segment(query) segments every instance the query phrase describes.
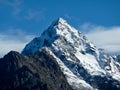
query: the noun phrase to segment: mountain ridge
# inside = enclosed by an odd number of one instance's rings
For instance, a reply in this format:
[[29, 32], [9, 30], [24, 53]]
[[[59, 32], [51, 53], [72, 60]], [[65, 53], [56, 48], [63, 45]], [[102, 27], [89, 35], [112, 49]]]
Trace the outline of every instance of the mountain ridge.
[[[102, 50], [98, 49], [87, 37], [71, 26], [67, 23], [67, 21], [61, 18], [59, 18], [59, 19], [53, 22], [47, 30], [45, 30], [41, 36], [41, 37], [36, 38], [38, 39], [38, 42], [34, 42], [36, 41], [34, 40], [28, 44], [28, 47], [26, 46], [23, 51], [23, 53], [27, 52], [26, 50], [28, 49], [28, 52], [34, 53], [37, 53], [37, 50], [39, 50], [39, 48], [46, 47], [54, 53], [69, 69], [73, 73], [79, 77], [81, 77], [84, 79], [89, 79], [93, 77], [94, 76], [100, 77], [104, 77], [107, 79], [108, 77], [112, 77], [112, 79], [116, 79], [120, 80], [119, 75], [120, 75], [119, 71], [120, 72], [116, 65], [116, 63], [113, 59], [112, 57], [107, 54]], [[33, 50], [29, 50], [29, 46], [31, 46]], [[84, 72], [82, 71], [86, 72], [86, 75], [82, 73]], [[36, 43], [37, 43], [36, 45], [32, 45]], [[39, 44], [40, 42], [40, 46]]]
[[[44, 52], [46, 51], [39, 52], [38, 54], [29, 56], [23, 56], [17, 52], [11, 51], [7, 55], [6, 54], [4, 58], [0, 59], [0, 89], [3, 90], [73, 90], [70, 85], [66, 82], [66, 78], [65, 77], [62, 73], [56, 62], [51, 55], [47, 55], [49, 54]], [[47, 58], [49, 59], [46, 59]]]
[[[38, 37], [34, 38], [31, 42], [26, 45], [21, 54], [19, 58], [14, 58], [14, 59], [19, 61], [20, 58], [21, 62], [15, 62], [18, 63], [14, 65], [24, 65], [24, 64], [27, 59], [27, 63], [30, 63], [25, 65], [27, 69], [28, 67], [30, 71], [34, 68], [32, 66], [30, 69], [29, 66], [33, 65], [31, 66], [37, 65], [36, 69], [32, 70], [34, 71], [38, 70], [38, 72], [43, 78], [42, 80], [37, 78], [32, 74], [35, 77], [32, 80], [36, 79], [46, 85], [46, 90], [51, 90], [52, 87], [53, 89], [54, 90], [73, 90], [97, 90], [95, 89], [102, 90], [119, 90], [120, 88], [120, 63], [114, 58], [108, 54], [103, 50], [98, 48], [83, 34], [69, 24], [68, 25], [67, 21], [61, 18], [57, 18], [59, 19], [54, 20], [50, 26], [42, 33], [40, 37]], [[57, 76], [59, 72], [63, 73], [61, 75], [64, 79], [65, 88], [64, 89], [61, 82], [62, 80], [57, 78]], [[50, 79], [50, 82], [46, 82], [47, 79], [44, 76], [47, 73], [50, 78], [47, 78]], [[48, 72], [43, 72], [42, 72], [39, 67], [44, 68], [42, 69]], [[57, 79], [60, 84], [54, 85], [54, 81], [55, 82], [57, 83]], [[52, 74], [56, 79], [52, 81], [53, 77], [49, 75]], [[56, 72], [52, 72], [57, 68], [60, 68]], [[50, 87], [50, 83], [53, 83], [52, 84], [51, 89]], [[17, 56], [16, 52], [15, 54], [14, 52], [15, 57]], [[62, 85], [62, 87], [59, 87], [59, 85]], [[53, 62], [55, 63], [57, 64], [53, 64]], [[4, 57], [3, 60], [5, 60]], [[49, 69], [49, 71], [46, 70]], [[1, 62], [0, 65], [2, 64]], [[41, 88], [43, 87], [38, 87]], [[33, 85], [34, 83], [31, 86]]]

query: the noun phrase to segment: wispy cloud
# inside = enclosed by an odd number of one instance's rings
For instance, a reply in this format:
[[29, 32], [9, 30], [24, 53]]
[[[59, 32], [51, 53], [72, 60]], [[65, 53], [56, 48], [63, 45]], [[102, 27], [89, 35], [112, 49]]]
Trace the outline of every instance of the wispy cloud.
[[25, 15], [24, 16], [25, 19], [29, 20], [33, 20], [38, 21], [44, 18], [43, 11], [38, 9], [38, 10], [29, 9]]
[[23, 4], [24, 0], [1, 0], [0, 3], [5, 4], [3, 5], [7, 5], [13, 8], [13, 10], [12, 14], [14, 15], [18, 15], [22, 10], [21, 5]]
[[75, 21], [79, 21], [80, 19], [71, 15], [67, 14], [64, 14], [64, 17], [67, 19]]
[[1, 2], [4, 6], [5, 5], [6, 8], [6, 5], [10, 7], [11, 8], [12, 8], [11, 14], [12, 12], [13, 17], [17, 17], [19, 19], [23, 19], [30, 20], [39, 21], [44, 18], [44, 12], [43, 14], [44, 10], [45, 9], [34, 8], [36, 9], [30, 9], [33, 7], [26, 7], [24, 3], [25, 3], [25, 0], [0, 0], [0, 4]]
[[3, 56], [3, 55], [8, 53], [9, 51], [14, 50], [20, 52], [21, 52], [21, 51], [30, 40], [32, 40], [32, 38], [36, 36], [32, 35], [31, 35], [24, 32], [20, 29], [13, 29], [15, 30], [10, 29], [8, 33], [1, 33], [0, 36], [0, 57]]
[[69, 15], [67, 14], [66, 14], [65, 13], [64, 17], [70, 20], [73, 18]]
[[80, 29], [82, 31], [86, 32], [87, 37], [97, 45], [97, 47], [102, 48], [106, 50], [111, 53], [113, 53], [120, 52], [120, 27], [119, 26], [117, 27], [110, 27], [108, 28], [103, 26], [99, 26], [87, 23], [83, 25], [82, 25]]

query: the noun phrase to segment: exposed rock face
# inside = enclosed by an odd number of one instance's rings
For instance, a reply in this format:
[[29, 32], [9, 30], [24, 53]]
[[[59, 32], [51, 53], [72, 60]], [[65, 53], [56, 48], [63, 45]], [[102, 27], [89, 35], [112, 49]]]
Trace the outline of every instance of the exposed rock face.
[[25, 56], [25, 57], [21, 55], [17, 52], [11, 51], [11, 52], [4, 56], [4, 58], [0, 59], [0, 90], [72, 90], [71, 86], [68, 83], [65, 77], [60, 69], [60, 68], [57, 63], [51, 55], [49, 55], [43, 51], [38, 53], [37, 55]]
[[[120, 88], [120, 63], [119, 63], [112, 58], [109, 54], [102, 49], [99, 49], [83, 34], [67, 23], [67, 21], [61, 18], [60, 18], [56, 20], [40, 35], [42, 36], [34, 38], [31, 42], [27, 44], [22, 53], [24, 55], [28, 55], [37, 53], [39, 50], [40, 49], [45, 47], [53, 53], [54, 53], [54, 57], [55, 56], [61, 60], [64, 65], [68, 68], [68, 71], [72, 72], [76, 77], [79, 82], [82, 80], [86, 82], [85, 85], [81, 85], [83, 86], [87, 86], [90, 88], [88, 85], [92, 86], [90, 87], [96, 88], [101, 90], [105, 90], [112, 89], [119, 90]], [[67, 73], [66, 77], [68, 81], [69, 84], [74, 86], [75, 86], [76, 89], [79, 90], [79, 87], [78, 82], [74, 81], [70, 82], [71, 78], [68, 78], [69, 76]], [[74, 85], [72, 84], [74, 83], [77, 85]]]
[[31, 42], [26, 45], [22, 52], [22, 54], [20, 54], [16, 52], [11, 52], [7, 54], [4, 58], [0, 59], [0, 90], [11, 90], [9, 89], [16, 90], [26, 89], [31, 90], [97, 90], [95, 89], [102, 90], [120, 90], [120, 63], [119, 56], [117, 57], [113, 57], [111, 56], [106, 52], [102, 49], [98, 49], [86, 36], [71, 26], [64, 20], [61, 18], [59, 18], [53, 22], [41, 35], [42, 36], [34, 38]]

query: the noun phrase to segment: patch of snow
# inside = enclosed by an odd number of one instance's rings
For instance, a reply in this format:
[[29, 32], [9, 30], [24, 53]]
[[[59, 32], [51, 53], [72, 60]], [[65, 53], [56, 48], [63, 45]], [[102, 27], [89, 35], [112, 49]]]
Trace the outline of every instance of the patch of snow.
[[[115, 61], [102, 49], [97, 49], [95, 45], [81, 33], [77, 30], [68, 24], [64, 19], [60, 18], [58, 19], [52, 23], [48, 29], [44, 31], [40, 37], [36, 38], [33, 40], [27, 45], [26, 46], [23, 51], [23, 54], [30, 53], [35, 53], [40, 49], [44, 47], [50, 48], [50, 54], [57, 58], [56, 59], [67, 78], [67, 79], [71, 85], [78, 87], [79, 85], [83, 80], [81, 82], [81, 79], [76, 76], [80, 73], [77, 71], [76, 70], [76, 65], [82, 65], [82, 67], [86, 70], [87, 70], [90, 75], [111, 76], [115, 79], [120, 81], [120, 64]], [[65, 57], [65, 62], [62, 60], [58, 59], [60, 58], [58, 57], [63, 55]], [[67, 64], [72, 66], [72, 68], [68, 66], [67, 67]], [[71, 64], [74, 64], [73, 67]], [[66, 62], [68, 64], [65, 63]], [[74, 80], [76, 81], [73, 81]], [[75, 84], [77, 85], [74, 85]]]
[[78, 52], [74, 55], [80, 60], [80, 62], [87, 71], [92, 75], [103, 75], [104, 74], [105, 76], [106, 73], [99, 65], [95, 57], [96, 56], [94, 56], [90, 54], [88, 54], [84, 55]]
[[53, 51], [50, 51], [47, 47], [46, 49], [50, 54], [51, 55], [55, 58], [61, 69], [62, 72], [63, 70], [63, 72], [66, 77], [69, 84], [73, 87], [75, 88], [73, 89], [79, 90], [81, 88], [88, 88], [89, 90], [93, 90], [93, 89], [88, 83], [83, 80], [79, 78], [71, 72], [61, 60], [55, 56], [56, 55], [51, 52]]
[[116, 63], [111, 57], [111, 64], [110, 62], [111, 70], [111, 76], [115, 79], [120, 81], [120, 73], [118, 69], [115, 64]]

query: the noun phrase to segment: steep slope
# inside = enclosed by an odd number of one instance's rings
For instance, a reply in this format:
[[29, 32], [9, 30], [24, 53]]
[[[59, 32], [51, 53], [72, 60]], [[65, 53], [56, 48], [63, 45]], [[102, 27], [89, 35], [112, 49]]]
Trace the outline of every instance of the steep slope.
[[73, 90], [69, 84], [68, 83], [65, 77], [56, 61], [53, 56], [52, 56], [44, 50], [42, 50], [42, 52], [37, 53], [39, 54], [29, 56], [25, 56], [25, 57], [21, 55], [17, 52], [12, 51], [6, 55], [5, 54], [4, 58], [0, 59], [0, 90]]
[[65, 64], [64, 66], [64, 64], [60, 59], [56, 57], [54, 53], [50, 52], [52, 51], [47, 48], [42, 48], [41, 51], [44, 51], [42, 50], [47, 51], [45, 52], [50, 54], [48, 55], [52, 55], [54, 58], [54, 60], [56, 60], [58, 64], [61, 69], [61, 70], [64, 74], [68, 82], [72, 87], [74, 90], [93, 90], [95, 89], [90, 86], [90, 85], [80, 78], [79, 78], [70, 71], [66, 66]]
[[[42, 47], [47, 47], [51, 49], [59, 58], [63, 55], [66, 57], [67, 56], [67, 61], [72, 61], [76, 62], [76, 61], [80, 62], [78, 61], [80, 60], [75, 60], [80, 58], [78, 56], [82, 55], [81, 56], [81, 64], [82, 64], [87, 68], [85, 69], [89, 69], [90, 73], [95, 74], [97, 74], [92, 72], [99, 70], [102, 72], [102, 70], [99, 64], [96, 60], [96, 58], [100, 58], [98, 56], [99, 53], [95, 46], [81, 33], [79, 32], [68, 24], [66, 21], [61, 18], [57, 19], [59, 20], [54, 21], [50, 27], [41, 35], [41, 37], [36, 38], [28, 44], [25, 48], [22, 53], [24, 55], [35, 53]], [[90, 59], [92, 59], [92, 61], [90, 64]], [[76, 58], [75, 59], [71, 59], [74, 58]], [[65, 55], [66, 54], [67, 54], [69, 55]], [[91, 67], [88, 66], [90, 65]], [[92, 70], [95, 69], [97, 70]], [[93, 54], [95, 55], [92, 55]], [[62, 59], [63, 61], [63, 58]], [[91, 69], [92, 68], [94, 69]], [[103, 72], [104, 74], [104, 71]]]
[[[86, 85], [89, 85], [89, 83], [92, 87], [97, 88], [103, 90], [114, 90], [112, 89], [119, 90], [120, 88], [120, 69], [120, 64], [118, 63], [102, 49], [97, 49], [97, 47], [90, 41], [84, 35], [74, 28], [69, 25], [66, 21], [61, 18], [59, 18], [53, 22], [48, 28], [48, 29], [44, 31], [40, 37], [35, 38], [28, 44], [27, 44], [22, 53], [22, 55], [26, 55], [37, 54], [41, 48], [42, 48], [46, 47], [48, 51], [52, 52], [53, 53], [52, 55], [58, 58], [59, 58], [60, 62], [64, 64], [65, 67], [67, 67], [67, 70], [79, 80], [81, 80], [80, 79], [85, 81]], [[66, 77], [68, 81], [69, 84], [71, 84], [69, 80], [70, 78], [70, 77], [67, 73]], [[76, 81], [75, 81], [71, 83], [76, 83]], [[64, 70], [63, 73], [65, 74]]]

